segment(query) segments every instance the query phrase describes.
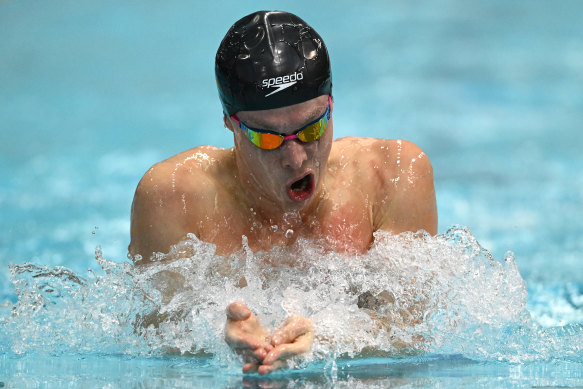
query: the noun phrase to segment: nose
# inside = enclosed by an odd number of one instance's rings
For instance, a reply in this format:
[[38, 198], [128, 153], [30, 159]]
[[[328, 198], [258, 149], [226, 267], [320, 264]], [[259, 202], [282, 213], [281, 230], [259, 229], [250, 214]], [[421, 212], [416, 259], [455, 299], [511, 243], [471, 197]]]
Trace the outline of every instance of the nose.
[[287, 168], [296, 169], [300, 168], [303, 164], [308, 158], [307, 152], [303, 143], [297, 139], [291, 139], [286, 141], [285, 141], [283, 145], [281, 146], [282, 160], [281, 160], [283, 167]]

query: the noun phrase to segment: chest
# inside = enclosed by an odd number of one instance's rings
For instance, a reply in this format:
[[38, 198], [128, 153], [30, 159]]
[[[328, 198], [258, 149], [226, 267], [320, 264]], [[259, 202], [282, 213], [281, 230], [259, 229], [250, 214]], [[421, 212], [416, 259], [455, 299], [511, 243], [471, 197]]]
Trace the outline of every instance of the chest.
[[278, 225], [255, 221], [248, 223], [232, 223], [229, 231], [230, 239], [240, 241], [242, 235], [247, 236], [250, 248], [254, 251], [263, 251], [268, 250], [275, 246], [287, 246], [293, 244], [300, 238], [316, 241], [328, 250], [339, 252], [365, 252], [372, 242], [373, 227], [372, 214], [365, 201], [354, 201], [334, 202], [329, 202], [320, 207], [316, 213], [304, 219], [301, 223], [294, 225]]
[[366, 251], [372, 242], [373, 232], [373, 228], [372, 211], [367, 201], [356, 196], [357, 197], [347, 199], [330, 201], [324, 208], [320, 214], [317, 234], [326, 242], [330, 249], [340, 252], [362, 252]]
[[256, 215], [250, 214], [234, 207], [227, 212], [210, 216], [200, 226], [198, 236], [203, 240], [217, 245], [217, 254], [229, 254], [242, 248], [243, 235], [247, 238], [248, 246], [255, 252], [269, 250], [275, 246], [290, 246], [300, 238], [317, 241], [324, 245], [326, 249], [339, 252], [365, 252], [372, 241], [373, 227], [372, 212], [369, 200], [357, 192], [346, 189], [332, 194], [322, 201], [314, 212], [292, 223], [285, 223], [263, 219]]

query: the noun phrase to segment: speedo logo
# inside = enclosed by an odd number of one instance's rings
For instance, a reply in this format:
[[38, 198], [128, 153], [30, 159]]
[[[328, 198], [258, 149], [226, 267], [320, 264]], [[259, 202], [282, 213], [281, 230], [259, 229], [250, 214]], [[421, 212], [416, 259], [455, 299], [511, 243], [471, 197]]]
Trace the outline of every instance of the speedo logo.
[[262, 87], [267, 88], [275, 87], [276, 89], [264, 96], [267, 97], [281, 91], [297, 83], [298, 80], [303, 80], [303, 72], [294, 72], [293, 74], [289, 75], [272, 78], [262, 80]]

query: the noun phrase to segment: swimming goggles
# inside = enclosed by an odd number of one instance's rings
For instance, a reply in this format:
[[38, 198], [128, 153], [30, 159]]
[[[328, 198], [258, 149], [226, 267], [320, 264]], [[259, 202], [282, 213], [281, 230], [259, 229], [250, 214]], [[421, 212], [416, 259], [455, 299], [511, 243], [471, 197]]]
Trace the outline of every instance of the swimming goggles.
[[296, 139], [296, 138], [305, 143], [316, 141], [323, 135], [331, 116], [330, 105], [331, 107], [331, 97], [328, 98], [329, 103], [327, 108], [323, 115], [290, 135], [283, 135], [273, 131], [251, 128], [238, 119], [237, 115], [232, 115], [231, 118], [239, 124], [241, 130], [246, 130], [249, 140], [256, 146], [262, 149], [269, 150], [275, 149], [281, 146], [285, 140]]

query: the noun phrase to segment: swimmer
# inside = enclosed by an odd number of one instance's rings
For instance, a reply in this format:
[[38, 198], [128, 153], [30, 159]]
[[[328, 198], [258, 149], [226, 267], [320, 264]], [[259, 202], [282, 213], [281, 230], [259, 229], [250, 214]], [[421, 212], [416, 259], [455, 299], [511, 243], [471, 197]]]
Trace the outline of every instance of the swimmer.
[[[350, 137], [333, 140], [334, 103], [329, 55], [321, 37], [309, 24], [293, 14], [277, 11], [261, 11], [243, 17], [231, 27], [218, 48], [215, 64], [216, 81], [224, 115], [223, 122], [234, 138], [234, 147], [229, 149], [201, 146], [185, 151], [154, 165], [144, 176], [138, 185], [132, 205], [130, 254], [141, 263], [150, 263], [156, 253], [166, 253], [189, 233], [215, 245], [217, 254], [226, 256], [242, 248], [242, 236], [246, 237], [249, 248], [255, 252], [268, 250], [275, 246], [291, 246], [299, 237], [319, 241], [326, 249], [340, 252], [363, 253], [371, 246], [374, 231], [381, 230], [397, 233], [423, 230], [434, 235], [437, 229], [437, 213], [432, 168], [428, 158], [419, 147], [409, 141]], [[234, 302], [227, 307], [225, 338], [230, 347], [245, 358], [243, 371], [266, 374], [284, 366], [286, 359], [309, 351], [316, 331], [308, 317], [291, 317], [271, 334], [243, 302]]]

